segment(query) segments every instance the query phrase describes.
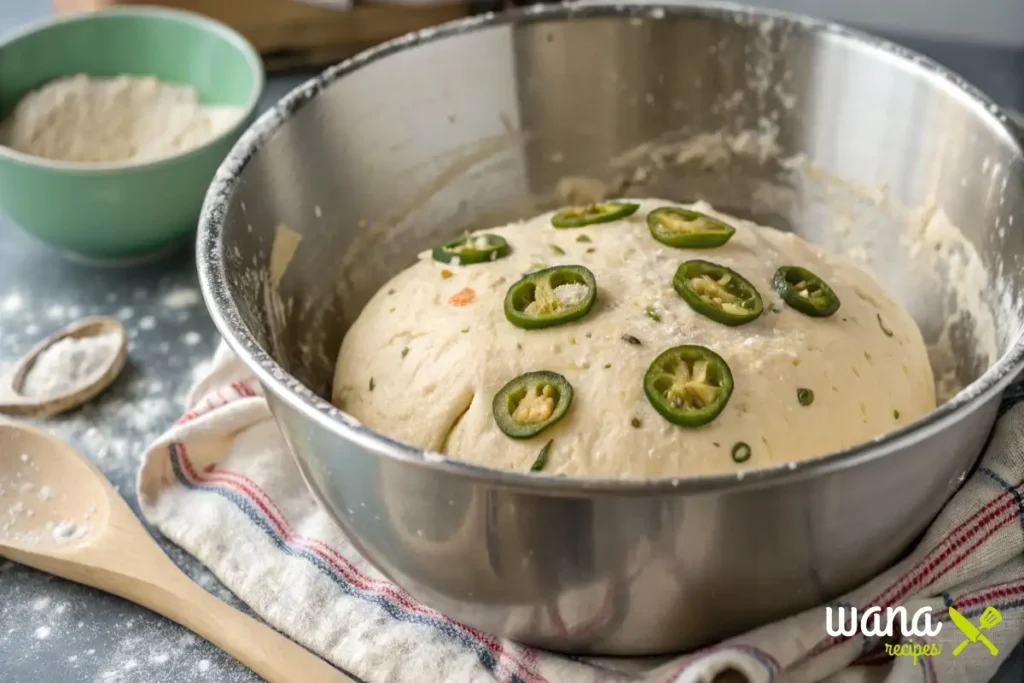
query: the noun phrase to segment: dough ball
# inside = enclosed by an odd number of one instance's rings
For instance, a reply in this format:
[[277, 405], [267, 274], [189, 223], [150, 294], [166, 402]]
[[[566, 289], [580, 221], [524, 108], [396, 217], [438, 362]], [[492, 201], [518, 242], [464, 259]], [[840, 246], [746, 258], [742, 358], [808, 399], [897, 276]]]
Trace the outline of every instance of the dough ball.
[[[529, 471], [546, 443], [552, 441], [543, 473], [596, 478], [682, 477], [764, 467], [805, 459], [859, 444], [914, 421], [935, 408], [934, 382], [923, 339], [913, 319], [870, 276], [842, 256], [824, 253], [799, 237], [716, 212], [706, 203], [687, 205], [654, 199], [641, 201], [635, 214], [615, 221], [568, 229], [553, 228], [550, 214], [481, 232], [504, 237], [512, 252], [495, 260], [472, 264], [438, 263], [429, 252], [377, 291], [350, 329], [337, 357], [333, 402], [369, 427], [410, 444], [483, 466]], [[661, 352], [680, 345], [701, 345], [719, 355], [731, 370], [734, 388], [724, 408], [714, 420], [697, 427], [680, 426], [662, 417], [644, 391], [644, 376]], [[556, 265], [583, 265], [597, 278], [597, 301], [582, 319], [542, 329], [522, 329], [507, 321], [503, 305], [507, 289], [529, 272]], [[679, 264], [694, 259], [709, 261], [737, 272], [755, 287], [763, 302], [763, 313], [751, 322], [732, 327], [698, 313], [672, 287]], [[498, 427], [491, 407], [496, 393], [516, 377], [537, 370], [561, 374], [572, 385], [573, 399], [563, 417], [530, 438], [511, 438]], [[731, 224], [736, 233], [722, 246], [698, 249], [672, 248], [652, 238], [646, 222], [647, 213], [662, 206], [690, 208]], [[827, 282], [841, 301], [840, 309], [828, 317], [811, 317], [784, 302], [771, 286], [777, 268], [790, 265], [803, 266]], [[731, 453], [741, 443], [749, 447], [750, 458], [737, 464]]]

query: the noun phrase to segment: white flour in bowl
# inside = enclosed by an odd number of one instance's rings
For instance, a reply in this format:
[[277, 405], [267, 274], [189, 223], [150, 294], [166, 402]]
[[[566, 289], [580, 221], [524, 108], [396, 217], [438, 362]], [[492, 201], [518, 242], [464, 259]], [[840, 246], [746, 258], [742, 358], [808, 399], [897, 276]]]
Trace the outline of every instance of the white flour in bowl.
[[22, 395], [32, 398], [45, 398], [72, 392], [87, 385], [106, 369], [120, 348], [121, 336], [115, 332], [80, 338], [68, 337], [54, 343], [39, 354], [25, 376], [20, 391]]
[[122, 76], [106, 79], [80, 75], [55, 80], [25, 96], [0, 128], [0, 142], [22, 153], [53, 160], [92, 163], [110, 163], [154, 160], [170, 156], [201, 146], [236, 124], [245, 112], [242, 108], [201, 106], [197, 89], [191, 86], [165, 83], [153, 77]]

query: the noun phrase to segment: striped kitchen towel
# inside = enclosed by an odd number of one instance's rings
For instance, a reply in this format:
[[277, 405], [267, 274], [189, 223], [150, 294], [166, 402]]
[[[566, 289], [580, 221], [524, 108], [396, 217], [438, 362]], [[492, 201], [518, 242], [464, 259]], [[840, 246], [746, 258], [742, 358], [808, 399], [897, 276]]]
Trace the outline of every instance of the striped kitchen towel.
[[[828, 628], [825, 605], [706, 649], [675, 658], [652, 660], [578, 659], [524, 647], [465, 626], [420, 604], [374, 569], [316, 505], [305, 486], [272, 419], [258, 383], [222, 345], [208, 374], [192, 389], [186, 414], [146, 451], [140, 474], [139, 488], [142, 513], [158, 530], [198, 559], [267, 622], [358, 679], [369, 682], [477, 681], [578, 683], [710, 683], [714, 681], [868, 683], [940, 682], [981, 683], [990, 679], [1024, 634], [1024, 404], [1024, 387], [1008, 390], [999, 422], [980, 466], [934, 523], [916, 550], [893, 568], [831, 605], [832, 629]], [[924, 635], [903, 636], [898, 622], [892, 639], [873, 634], [873, 607], [906, 609], [908, 625]], [[866, 616], [870, 635], [849, 628], [853, 609]], [[966, 639], [979, 633], [978, 627], [989, 643]]]

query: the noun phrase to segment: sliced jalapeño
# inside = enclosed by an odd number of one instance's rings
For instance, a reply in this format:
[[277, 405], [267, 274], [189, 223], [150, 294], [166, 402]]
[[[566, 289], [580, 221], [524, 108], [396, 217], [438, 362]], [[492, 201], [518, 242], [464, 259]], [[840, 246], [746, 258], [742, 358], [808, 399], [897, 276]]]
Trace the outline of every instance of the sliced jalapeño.
[[840, 307], [840, 300], [831, 287], [822, 279], [807, 269], [797, 266], [783, 266], [776, 271], [773, 281], [773, 288], [788, 306], [811, 317], [827, 317], [833, 315]]
[[735, 232], [735, 227], [703, 213], [677, 207], [661, 207], [647, 214], [647, 222], [650, 233], [654, 239], [668, 246], [678, 248], [692, 248], [697, 249], [719, 247], [728, 242]]
[[590, 225], [610, 222], [630, 216], [638, 210], [640, 204], [623, 202], [606, 202], [580, 206], [568, 207], [561, 210], [552, 216], [551, 222], [554, 227], [562, 229], [569, 228], [578, 228]]
[[722, 412], [728, 402], [734, 387], [733, 376], [727, 363], [717, 354], [706, 347], [695, 345], [682, 345], [665, 350], [652, 362], [644, 377], [643, 385], [646, 396], [656, 411], [669, 422], [684, 427], [698, 427], [711, 422]]
[[431, 255], [435, 261], [443, 263], [451, 263], [459, 265], [467, 265], [493, 261], [506, 256], [511, 253], [511, 247], [505, 239], [497, 235], [489, 234], [479, 234], [466, 236], [446, 243], [434, 248]]
[[515, 439], [527, 439], [541, 432], [564, 417], [571, 404], [574, 390], [564, 376], [550, 371], [535, 371], [516, 377], [499, 390], [493, 399], [492, 408], [495, 421], [500, 430], [508, 436]]
[[513, 325], [525, 329], [539, 329], [562, 324], [580, 319], [590, 311], [596, 301], [597, 289], [596, 280], [590, 269], [577, 265], [563, 265], [543, 269], [528, 274], [509, 288], [504, 301], [505, 316]]
[[731, 326], [738, 326], [751, 322], [760, 316], [763, 311], [763, 302], [756, 288], [747, 280], [736, 272], [724, 266], [701, 260], [690, 260], [680, 265], [673, 279], [673, 288], [694, 311], [714, 321]]

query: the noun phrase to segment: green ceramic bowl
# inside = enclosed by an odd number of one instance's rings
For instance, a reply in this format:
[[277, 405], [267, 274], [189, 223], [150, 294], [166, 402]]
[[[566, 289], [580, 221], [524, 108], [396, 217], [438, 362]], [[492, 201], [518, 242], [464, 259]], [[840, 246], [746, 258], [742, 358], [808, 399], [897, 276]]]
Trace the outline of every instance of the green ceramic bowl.
[[69, 255], [94, 262], [119, 263], [147, 258], [186, 240], [194, 233], [204, 195], [219, 165], [249, 123], [265, 82], [262, 63], [256, 50], [236, 32], [219, 23], [192, 13], [164, 9], [127, 7], [47, 21], [0, 40], [0, 121], [6, 118], [24, 95], [56, 78], [83, 73], [93, 76], [151, 75], [167, 82], [196, 86], [203, 104], [237, 106], [246, 109], [246, 115], [231, 129], [201, 147], [159, 161], [128, 163], [85, 163], [57, 162], [26, 155], [0, 144], [0, 211], [29, 233]]

